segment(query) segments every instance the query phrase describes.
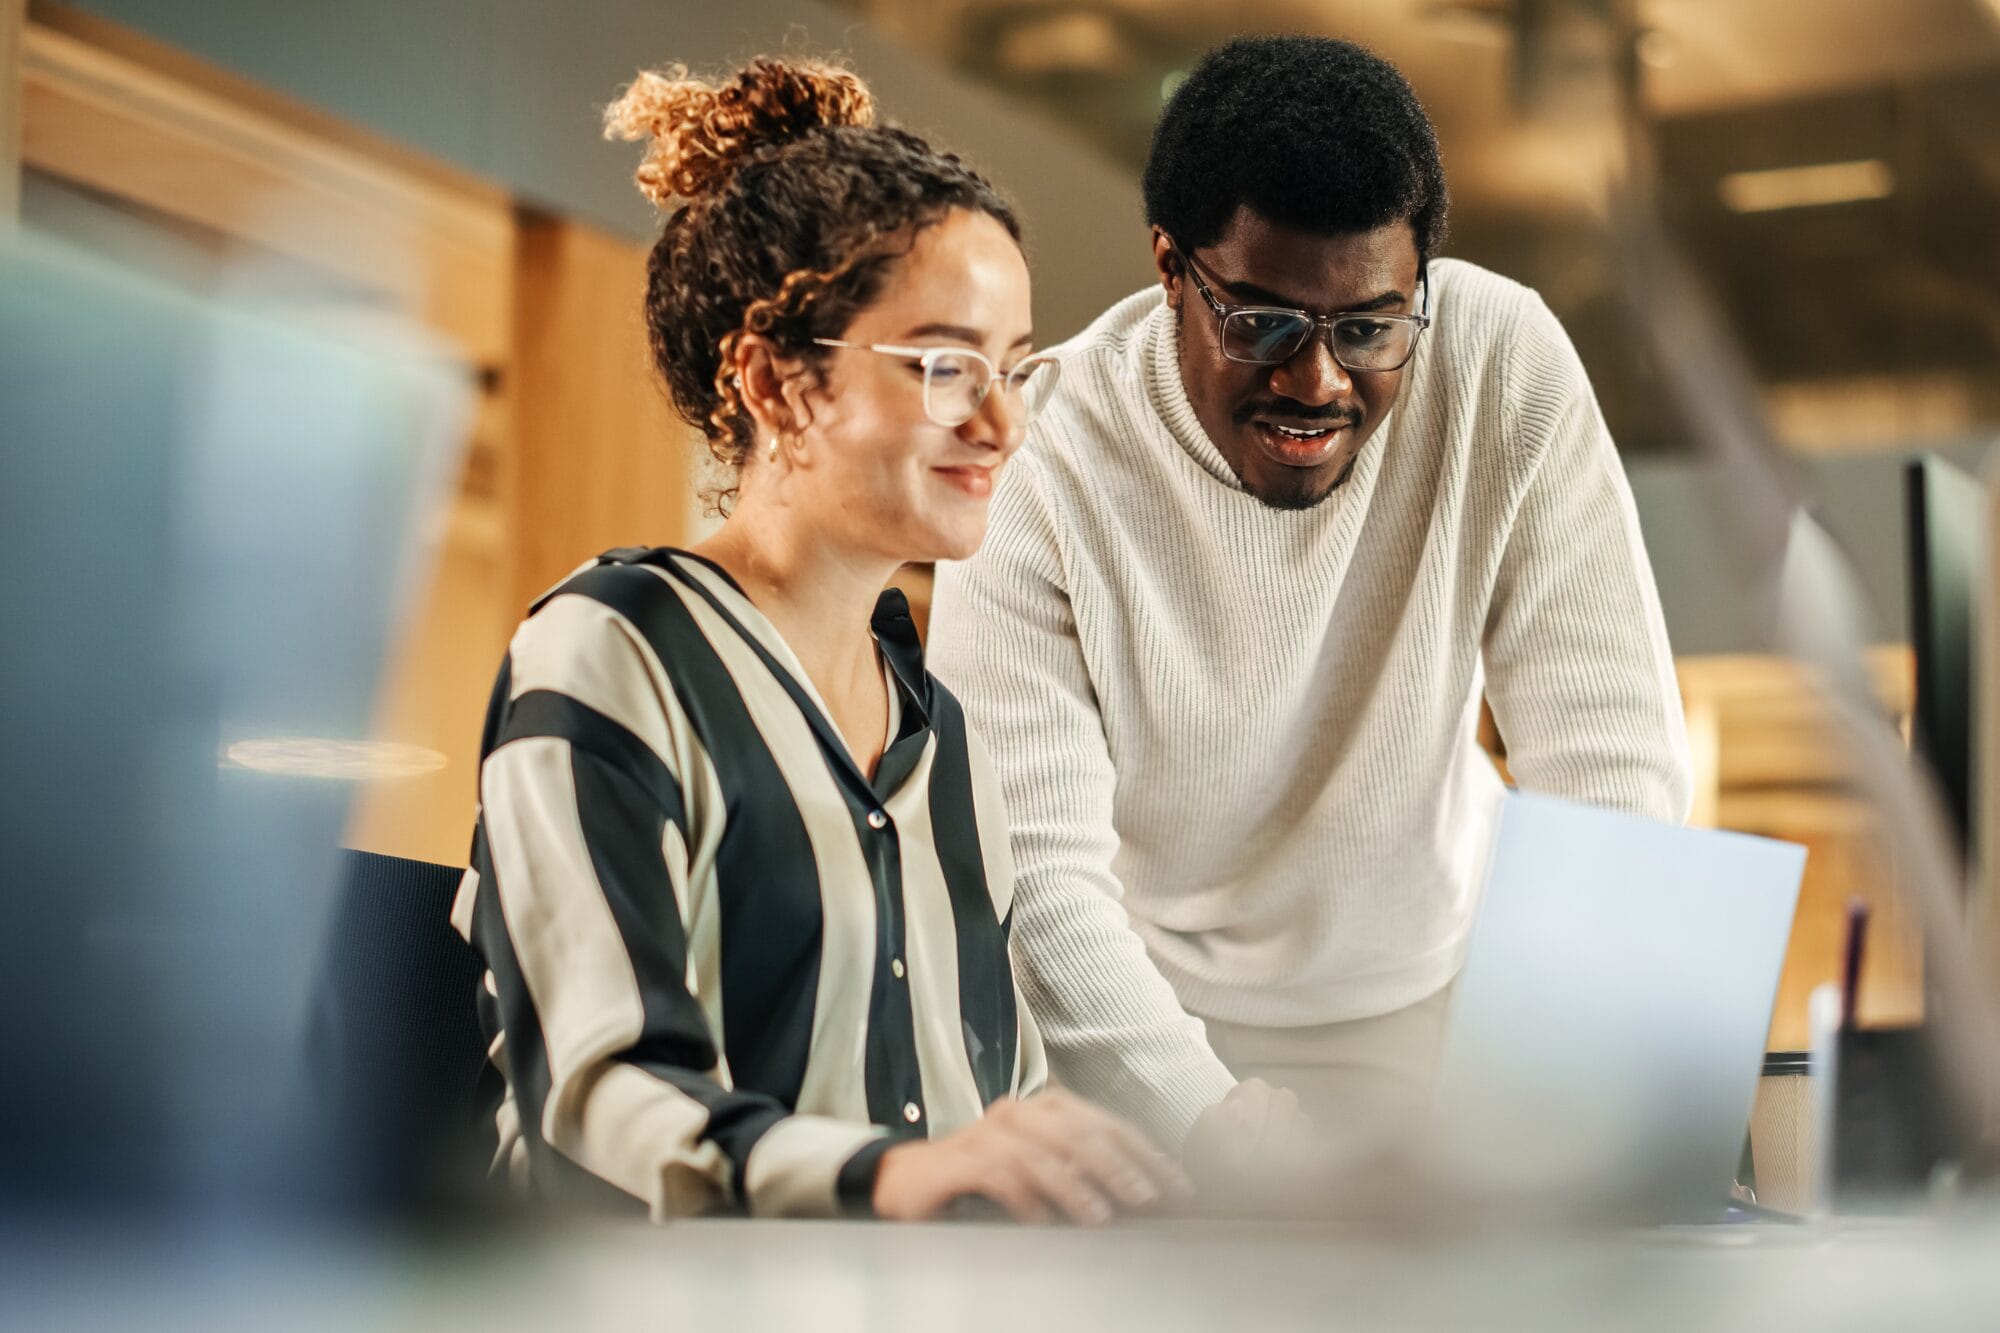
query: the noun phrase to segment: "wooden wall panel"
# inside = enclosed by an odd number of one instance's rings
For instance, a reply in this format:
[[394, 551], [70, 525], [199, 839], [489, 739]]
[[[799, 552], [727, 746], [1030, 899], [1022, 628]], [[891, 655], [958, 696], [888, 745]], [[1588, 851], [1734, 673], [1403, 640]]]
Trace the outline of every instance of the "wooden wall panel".
[[517, 562], [511, 601], [518, 615], [540, 593], [589, 556], [616, 546], [677, 544], [687, 539], [693, 467], [705, 453], [699, 435], [673, 414], [651, 370], [642, 317], [645, 249], [574, 221], [525, 215], [520, 226], [513, 397], [516, 405], [517, 487], [514, 520]]
[[29, 165], [340, 276], [451, 339], [475, 365], [492, 365], [506, 353], [512, 222], [504, 197], [490, 187], [444, 174], [417, 173], [346, 144], [330, 142], [281, 118], [64, 32], [31, 24], [23, 43], [23, 157]]
[[359, 785], [346, 839], [349, 846], [458, 866], [466, 862], [477, 804], [477, 763], [487, 698], [515, 618], [504, 597], [512, 564], [498, 505], [460, 495], [436, 556], [436, 565], [389, 660], [373, 729], [374, 738], [427, 749], [442, 757], [442, 767], [426, 773], [377, 780]]
[[0, 230], [4, 230], [17, 214], [20, 194], [21, 104], [20, 71], [26, 0], [0, 0]]

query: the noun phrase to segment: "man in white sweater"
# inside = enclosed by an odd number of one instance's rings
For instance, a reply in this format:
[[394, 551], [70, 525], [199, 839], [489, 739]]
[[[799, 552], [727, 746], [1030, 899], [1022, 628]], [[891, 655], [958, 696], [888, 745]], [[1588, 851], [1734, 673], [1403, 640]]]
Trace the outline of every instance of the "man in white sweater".
[[1436, 258], [1447, 198], [1432, 127], [1402, 76], [1363, 49], [1325, 38], [1239, 40], [1210, 54], [1177, 91], [1156, 132], [1144, 184], [1159, 284], [1119, 302], [1064, 348], [1063, 385], [1000, 484], [980, 554], [938, 572], [929, 659], [995, 752], [1013, 825], [1016, 962], [1060, 1079], [1146, 1125], [1167, 1145], [1244, 1117], [1252, 1074], [1296, 1089], [1321, 1126], [1407, 1112], [1435, 1058], [1447, 989], [1459, 966], [1502, 784], [1475, 739], [1483, 691], [1522, 787], [1675, 821], [1689, 802], [1684, 731], [1672, 660], [1629, 488], [1575, 350], [1536, 293], [1468, 263]]

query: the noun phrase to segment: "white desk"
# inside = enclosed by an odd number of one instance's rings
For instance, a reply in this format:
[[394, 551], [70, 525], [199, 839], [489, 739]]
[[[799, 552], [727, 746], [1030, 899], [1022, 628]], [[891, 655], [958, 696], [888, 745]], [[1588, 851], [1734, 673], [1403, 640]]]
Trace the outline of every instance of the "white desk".
[[0, 1291], [0, 1325], [22, 1328], [547, 1329], [562, 1333], [595, 1328], [969, 1331], [1366, 1329], [1847, 1331], [2000, 1330], [2000, 1212], [1957, 1223], [1743, 1227], [1559, 1237], [1368, 1237], [1319, 1227], [1204, 1223], [1142, 1223], [1091, 1233], [968, 1223], [899, 1227], [855, 1223], [689, 1222], [657, 1228], [571, 1224], [558, 1235], [467, 1236], [447, 1242], [353, 1243], [261, 1237], [246, 1254], [204, 1243], [173, 1254], [131, 1245], [11, 1245]]

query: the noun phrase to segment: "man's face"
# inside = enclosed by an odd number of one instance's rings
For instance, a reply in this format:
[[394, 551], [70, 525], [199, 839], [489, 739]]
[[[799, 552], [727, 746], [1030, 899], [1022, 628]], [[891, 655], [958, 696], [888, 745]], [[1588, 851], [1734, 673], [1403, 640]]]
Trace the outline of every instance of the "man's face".
[[[1334, 360], [1324, 331], [1317, 331], [1287, 362], [1256, 366], [1227, 359], [1221, 348], [1220, 321], [1174, 253], [1169, 237], [1155, 229], [1153, 254], [1170, 302], [1178, 312], [1180, 370], [1187, 395], [1210, 439], [1250, 493], [1273, 508], [1300, 509], [1316, 506], [1346, 479], [1352, 464], [1396, 398], [1404, 371], [1349, 371]], [[1213, 295], [1224, 304], [1292, 307], [1316, 314], [1416, 312], [1419, 263], [1412, 227], [1403, 220], [1369, 232], [1324, 236], [1275, 223], [1240, 207], [1216, 242], [1193, 253]]]

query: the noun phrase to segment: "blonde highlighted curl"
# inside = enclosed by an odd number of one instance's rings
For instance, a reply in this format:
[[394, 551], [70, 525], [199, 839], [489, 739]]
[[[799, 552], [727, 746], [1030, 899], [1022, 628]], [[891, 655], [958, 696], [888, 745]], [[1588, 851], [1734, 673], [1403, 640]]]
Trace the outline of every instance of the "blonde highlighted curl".
[[874, 96], [853, 73], [816, 61], [785, 62], [758, 57], [732, 79], [721, 83], [690, 77], [685, 66], [642, 72], [604, 112], [606, 138], [651, 141], [635, 179], [642, 193], [664, 210], [676, 199], [693, 199], [711, 192], [728, 179], [744, 156], [758, 145], [791, 139], [819, 127], [873, 125]]

